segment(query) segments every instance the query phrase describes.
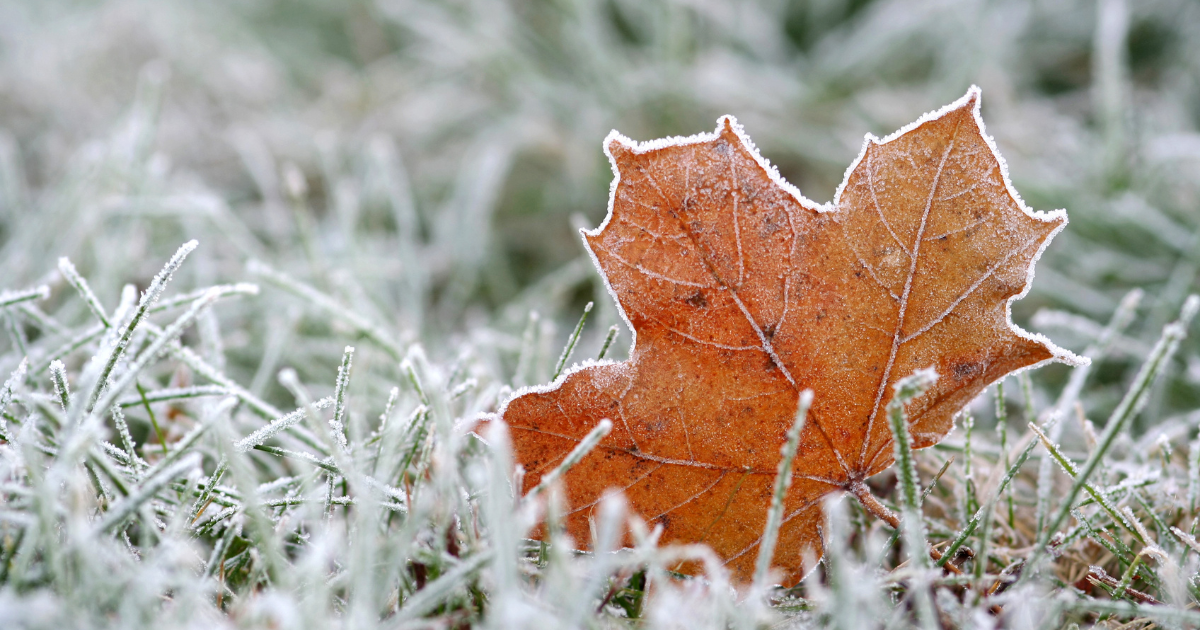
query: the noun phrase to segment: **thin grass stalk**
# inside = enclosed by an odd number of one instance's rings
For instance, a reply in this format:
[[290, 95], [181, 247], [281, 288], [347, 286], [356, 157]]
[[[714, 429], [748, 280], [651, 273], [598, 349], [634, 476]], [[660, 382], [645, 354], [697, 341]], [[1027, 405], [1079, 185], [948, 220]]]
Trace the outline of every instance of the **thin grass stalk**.
[[112, 506], [96, 526], [95, 530], [97, 535], [115, 528], [136, 512], [145, 502], [150, 500], [162, 489], [172, 481], [188, 471], [198, 468], [200, 464], [200, 455], [196, 453], [187, 453], [182, 459], [167, 467], [160, 469], [157, 474], [148, 476], [131, 494]]
[[1178, 624], [1184, 627], [1200, 627], [1200, 612], [1165, 605], [1143, 604], [1094, 598], [1065, 600], [1062, 604], [1064, 611], [1107, 616], [1120, 619], [1148, 619], [1172, 625]]
[[88, 409], [106, 409], [112, 406], [116, 399], [125, 389], [134, 384], [140, 373], [150, 362], [154, 361], [169, 343], [175, 341], [203, 310], [214, 302], [220, 296], [215, 292], [210, 291], [197, 301], [183, 314], [150, 343], [129, 366], [126, 371], [112, 386], [105, 389], [103, 395], [98, 395], [91, 400]]
[[[329, 442], [326, 449], [330, 457], [322, 462], [327, 465], [320, 467], [334, 474], [327, 475], [327, 489], [325, 507], [325, 516], [328, 521], [332, 516], [332, 509], [335, 504], [335, 484], [340, 476], [344, 493], [349, 491], [348, 484], [353, 483], [355, 491], [363, 486], [361, 480], [356, 477], [353, 465], [349, 458], [349, 447], [343, 448], [339, 446], [338, 431], [331, 421], [323, 427], [315, 404], [295, 371], [289, 368], [280, 372], [278, 379], [281, 384], [291, 392], [304, 411], [304, 419], [308, 421], [311, 430], [314, 435], [326, 434]], [[344, 356], [343, 366], [347, 368], [344, 374], [348, 379], [349, 365]], [[330, 462], [334, 464], [334, 468], [327, 467]]]
[[978, 509], [978, 505], [972, 467], [973, 454], [972, 449], [972, 440], [975, 423], [974, 418], [969, 409], [964, 409], [963, 413], [964, 447], [964, 462], [963, 467], [964, 490], [962, 519], [967, 520]]
[[189, 452], [199, 439], [203, 436], [213, 423], [213, 418], [220, 415], [230, 413], [237, 403], [237, 398], [229, 397], [211, 407], [199, 424], [186, 435], [176, 443], [176, 447], [167, 453], [159, 460], [154, 463], [145, 473], [145, 477], [151, 477]]
[[558, 360], [555, 367], [555, 370], [550, 380], [552, 381], [556, 380], [562, 372], [566, 364], [573, 352], [580, 336], [589, 314], [593, 307], [594, 303], [589, 301], [585, 307], [581, 316]]
[[395, 405], [398, 399], [400, 391], [398, 387], [392, 387], [389, 391], [389, 395], [383, 411], [379, 417], [379, 424], [376, 430], [377, 434], [382, 434], [387, 431], [389, 422], [394, 411]]
[[[1084, 530], [1084, 534], [1118, 558], [1125, 564], [1132, 563], [1134, 555], [1122, 542], [1119, 546], [1114, 544], [1104, 537], [1100, 535], [1099, 531], [1092, 525], [1091, 521], [1078, 510], [1073, 508], [1072, 515], [1080, 524], [1080, 528]], [[1113, 538], [1119, 542], [1119, 538]]]
[[[392, 472], [398, 464], [403, 455], [400, 451], [406, 437], [412, 429], [414, 423], [427, 408], [423, 406], [417, 406], [400, 427], [393, 426], [393, 421], [389, 418], [385, 423], [381, 418], [381, 424], [376, 437], [376, 450], [372, 464], [372, 476], [377, 479], [383, 479], [390, 482], [393, 478]], [[392, 392], [398, 395], [399, 387], [393, 387]]]
[[341, 469], [327, 461], [328, 458], [322, 459], [315, 456], [310, 453], [301, 452], [259, 444], [252, 447], [252, 449], [270, 454], [277, 457], [295, 459], [299, 461], [303, 461], [335, 475], [342, 475]]
[[[231, 394], [237, 396], [251, 410], [264, 419], [271, 420], [284, 414], [281, 410], [263, 400], [235, 382], [219, 370], [206, 361], [189, 348], [183, 346], [171, 345], [170, 349], [171, 355], [193, 370], [200, 376], [227, 389]], [[146, 325], [152, 335], [161, 336], [163, 331], [154, 325]]]
[[[595, 599], [599, 594], [603, 585], [617, 565], [616, 551], [620, 548], [627, 513], [624, 495], [617, 493], [608, 493], [601, 498], [598, 511], [598, 518], [594, 524], [593, 559], [584, 582], [570, 605], [566, 627], [580, 627], [585, 619], [595, 614]], [[722, 581], [720, 576], [709, 574], [710, 579], [715, 577]]]
[[[1125, 517], [1116, 507], [1105, 493], [1090, 483], [1084, 482], [1083, 488], [1104, 511], [1108, 513], [1114, 522], [1118, 523], [1129, 532], [1143, 544], [1147, 544], [1147, 540], [1142, 535]], [[1066, 455], [1062, 453], [1058, 446], [1051, 442], [1048, 436], [1033, 423], [1029, 423], [1029, 427], [1038, 437], [1043, 445], [1066, 474], [1073, 479], [1077, 478], [1079, 474], [1077, 467]]]
[[[158, 299], [173, 275], [178, 269], [186, 258], [198, 245], [197, 241], [191, 240], [181, 246], [152, 281], [142, 296], [137, 308], [129, 322], [123, 327], [115, 344], [109, 353], [105, 363], [92, 387], [87, 399], [87, 403], [81, 411], [89, 411], [97, 408], [97, 404], [108, 383], [109, 376], [124, 353], [134, 332], [145, 316], [148, 310]], [[107, 408], [109, 405], [103, 405], [98, 408]]]
[[920, 503], [923, 506], [926, 500], [936, 487], [940, 480], [948, 470], [955, 460], [955, 456], [950, 456], [942, 465], [922, 491]]
[[[347, 439], [347, 396], [350, 380], [354, 350], [350, 345], [344, 348], [343, 356], [335, 383], [334, 413], [328, 423], [328, 431], [331, 444], [328, 450], [331, 458], [341, 472], [343, 494], [367, 497], [368, 484], [351, 457], [351, 445]], [[316, 412], [309, 403], [305, 408], [311, 410], [308, 414], [314, 425], [318, 424]]]
[[13, 371], [0, 389], [0, 439], [8, 442], [12, 441], [7, 423], [6, 415], [8, 406], [12, 403], [14, 395], [14, 391], [18, 383], [23, 381], [28, 369], [28, 358], [23, 358], [14, 371]]
[[515, 596], [518, 578], [517, 574], [519, 534], [513, 514], [515, 495], [519, 495], [520, 485], [513, 478], [513, 465], [507, 425], [502, 421], [496, 421], [488, 424], [486, 436], [488, 448], [486, 496], [483, 505], [496, 561], [491, 569], [495, 583], [495, 595], [499, 599]]
[[519, 387], [528, 383], [529, 375], [535, 360], [536, 348], [536, 339], [541, 315], [536, 311], [531, 311], [528, 316], [526, 326], [522, 334], [521, 344], [516, 367], [514, 371], [512, 382], [514, 387]]
[[407, 433], [402, 443], [410, 443], [408, 448], [404, 453], [398, 463], [396, 474], [400, 476], [402, 480], [408, 476], [409, 468], [420, 461], [420, 453], [427, 444], [429, 436], [429, 425], [432, 419], [432, 415], [428, 407], [421, 405], [414, 411], [412, 420], [409, 424]]
[[50, 363], [57, 360], [61, 360], [77, 350], [91, 343], [97, 339], [103, 336], [106, 330], [102, 325], [97, 324], [93, 327], [72, 337], [63, 345], [48, 355], [41, 356], [33, 362], [37, 365], [41, 365]]
[[3, 314], [6, 330], [13, 344], [20, 356], [29, 356], [28, 340], [24, 330], [21, 324], [14, 313], [8, 310], [0, 310], [0, 314]]
[[[985, 574], [989, 563], [991, 524], [994, 517], [994, 502], [987, 509], [981, 508], [976, 512], [982, 514], [982, 520], [978, 527], [979, 533], [977, 547], [975, 551], [973, 572], [977, 589]], [[943, 554], [943, 558], [948, 557]]]
[[800, 439], [813, 398], [813, 391], [806, 389], [800, 393], [792, 427], [788, 430], [785, 442], [781, 449], [781, 459], [778, 465], [776, 479], [767, 518], [756, 561], [753, 583], [754, 587], [761, 592], [765, 589], [770, 565], [774, 557], [775, 548], [783, 517], [784, 502], [792, 480], [792, 465], [797, 453]]
[[899, 380], [894, 387], [895, 392], [887, 409], [888, 418], [893, 437], [896, 464], [901, 490], [901, 506], [904, 513], [904, 527], [908, 537], [909, 554], [916, 568], [927, 568], [926, 548], [924, 526], [920, 508], [921, 489], [912, 450], [912, 442], [908, 427], [905, 405], [933, 385], [938, 377], [932, 370], [923, 370]]
[[60, 257], [58, 263], [59, 271], [67, 281], [80, 295], [89, 309], [105, 329], [111, 328], [112, 324], [105, 309], [85, 279], [79, 274], [74, 265], [67, 257]]
[[132, 490], [128, 483], [126, 476], [117, 470], [113, 461], [98, 447], [93, 447], [88, 453], [88, 463], [105, 474], [105, 475], [121, 495], [128, 496]]
[[487, 564], [494, 563], [494, 553], [488, 549], [474, 553], [468, 558], [453, 566], [446, 572], [406, 599], [394, 618], [396, 622], [403, 622], [417, 620], [435, 611], [449, 597], [462, 589], [469, 579]]
[[[222, 456], [226, 457], [229, 464], [228, 474], [234, 487], [240, 490], [242, 498], [240, 509], [245, 516], [248, 538], [254, 542], [268, 577], [279, 580], [286, 580], [284, 573], [287, 562], [282, 543], [277, 535], [273, 524], [263, 510], [257, 494], [252, 465], [245, 453], [226, 447], [221, 449]], [[228, 415], [222, 414], [213, 418], [214, 429], [218, 437], [217, 444], [222, 446], [232, 444], [235, 435], [231, 427]]]
[[1037, 440], [1031, 439], [1026, 446], [1008, 468], [996, 489], [989, 497], [985, 503], [951, 542], [943, 553], [943, 557], [936, 562], [936, 566], [941, 566], [951, 559], [976, 530], [983, 520], [988, 510], [992, 510], [997, 502], [1024, 465], [1037, 445]]
[[[1200, 296], [1192, 295], [1185, 302], [1178, 320], [1164, 327], [1163, 333], [1121, 401], [1110, 417], [1096, 447], [1080, 469], [1079, 473], [1061, 503], [1059, 510], [1049, 522], [1049, 527], [1041, 531], [1029, 562], [1030, 567], [1038, 567], [1035, 561], [1041, 559], [1051, 532], [1056, 531], [1066, 519], [1074, 502], [1090, 476], [1098, 466], [1128, 421], [1139, 412], [1145, 401], [1145, 396], [1160, 371], [1173, 355], [1186, 333], [1187, 328], [1200, 306]], [[1022, 578], [1033, 572], [1022, 573]]]
[[1200, 501], [1200, 435], [1189, 444], [1187, 498], [1190, 514], [1195, 515]]
[[[1108, 350], [1112, 343], [1132, 321], [1143, 295], [1141, 289], [1133, 289], [1124, 296], [1100, 334], [1084, 351], [1084, 355], [1092, 360], [1088, 363], [1074, 367], [1054, 406], [1050, 411], [1051, 417], [1046, 423], [1051, 442], [1056, 442], [1060, 439], [1063, 425], [1061, 420], [1076, 401], [1091, 372], [1093, 363], [1099, 361]], [[1053, 463], [1048, 459], [1043, 459], [1039, 465], [1037, 505], [1036, 511], [1038, 532], [1043, 531], [1050, 508], [1051, 497], [1053, 493]]]
[[346, 435], [345, 421], [346, 413], [346, 395], [348, 387], [351, 367], [355, 350], [353, 346], [345, 346], [342, 362], [339, 367], [335, 384], [334, 411], [333, 415], [329, 422], [329, 431], [336, 444], [344, 453], [349, 453], [349, 446]]
[[391, 415], [395, 413], [397, 398], [400, 398], [400, 388], [393, 387], [388, 393], [388, 403], [384, 405], [383, 413], [379, 415], [379, 425], [366, 440], [366, 446], [373, 445], [377, 447], [371, 457], [371, 462], [367, 469], [374, 478], [378, 478], [380, 471], [380, 462], [384, 462], [384, 450], [390, 452], [396, 448], [396, 443], [394, 437], [395, 432], [391, 426]]
[[[278, 417], [235, 443], [235, 447], [240, 451], [245, 451], [258, 446], [271, 439], [283, 431], [301, 424], [304, 420], [308, 407], [302, 407]], [[322, 410], [334, 406], [335, 402], [334, 397], [326, 397], [311, 403], [316, 410]]]
[[230, 395], [234, 393], [221, 385], [203, 385], [179, 388], [166, 388], [154, 390], [134, 398], [128, 398], [118, 401], [115, 405], [121, 408], [127, 408], [142, 405], [205, 397]]
[[533, 499], [545, 491], [595, 448], [611, 431], [613, 425], [610, 419], [605, 418], [600, 421], [572, 450], [554, 469], [542, 476], [538, 484], [526, 494], [526, 500]]
[[[1007, 378], [1002, 378], [997, 382], [995, 391], [996, 399], [996, 423], [1000, 452], [999, 465], [1006, 470], [1010, 467], [1010, 457], [1008, 445], [1008, 435], [1007, 406], [1004, 391], [1004, 383]], [[1006, 502], [1006, 509], [1007, 521], [1010, 528], [1015, 527], [1015, 508], [1011, 489], [1006, 489], [1003, 494]]]
[[600, 349], [597, 355], [597, 360], [603, 360], [619, 332], [619, 325], [612, 325], [610, 328], [603, 341]]
[[[1128, 506], [1123, 506], [1121, 512], [1127, 522], [1133, 526], [1141, 540], [1145, 541], [1146, 549], [1148, 549], [1152, 555], [1159, 554], [1163, 551], [1158, 545], [1155, 538], [1151, 536], [1146, 528]], [[1165, 535], [1166, 532], [1165, 527], [1159, 531]], [[1152, 518], [1158, 518], [1152, 514]]]
[[50, 364], [49, 370], [52, 383], [54, 387], [55, 394], [62, 409], [65, 413], [70, 408], [71, 398], [65, 367], [61, 361], [56, 361]]
[[[127, 323], [132, 317], [139, 303], [139, 292], [136, 286], [132, 284], [126, 284], [122, 288], [118, 304], [111, 314], [109, 319], [115, 324], [110, 328], [104, 328], [102, 324], [96, 324], [96, 328], [102, 331], [97, 346], [97, 351], [93, 353], [88, 362], [84, 374], [89, 374], [117, 345], [125, 328], [123, 323]], [[149, 325], [148, 319], [143, 319], [143, 325]]]
[[274, 269], [260, 261], [252, 260], [246, 265], [249, 273], [261, 277], [268, 282], [300, 298], [306, 303], [348, 323], [361, 335], [370, 340], [386, 352], [395, 360], [401, 360], [406, 353], [392, 338], [391, 334], [350, 309], [345, 307], [332, 297], [315, 288]]
[[6, 409], [13, 401], [15, 390], [18, 384], [24, 381], [28, 368], [29, 363], [28, 359], [23, 358], [0, 389], [0, 410]]
[[244, 295], [251, 296], [260, 294], [260, 287], [252, 283], [236, 283], [210, 286], [166, 298], [162, 298], [150, 308], [149, 313], [153, 314], [190, 304], [196, 300], [202, 298], [206, 293], [215, 291], [221, 298], [237, 295]]
[[[544, 521], [545, 531], [544, 541], [540, 549], [539, 564], [543, 569], [548, 591], [555, 601], [567, 601], [577, 586], [576, 576], [571, 573], [570, 542], [566, 536], [565, 516], [567, 512], [562, 483], [552, 484], [546, 492], [546, 513]], [[635, 543], [642, 543], [635, 532]]]
[[923, 629], [937, 628], [930, 588], [924, 573], [929, 567], [929, 560], [925, 525], [920, 505], [921, 491], [914, 458], [905, 407], [912, 400], [926, 391], [936, 383], [937, 375], [932, 369], [920, 370], [909, 376], [901, 379], [895, 384], [893, 397], [887, 408], [887, 415], [893, 438], [897, 471], [901, 489], [902, 529], [909, 561], [918, 574], [911, 591], [914, 598], [918, 623]]
[[[349, 492], [354, 498], [354, 507], [349, 516], [348, 526], [352, 532], [360, 532], [348, 551], [349, 559], [346, 566], [349, 604], [346, 617], [351, 627], [370, 627], [378, 619], [382, 593], [387, 587], [379, 569], [380, 559], [388, 559], [387, 539], [373, 534], [377, 524], [382, 523], [382, 510], [394, 510], [407, 517], [407, 511], [394, 503], [404, 500], [404, 494], [381, 484], [371, 482], [359, 465], [365, 463], [363, 458], [350, 459], [350, 464], [347, 476], [350, 480]], [[353, 442], [358, 442], [363, 435], [357, 431], [351, 435]], [[454, 535], [452, 529], [448, 529], [447, 538]]]
[[211, 500], [214, 489], [227, 471], [229, 466], [227, 457], [222, 457], [213, 472], [208, 478], [196, 500], [193, 504], [190, 513], [189, 523], [194, 523], [207, 507]]
[[61, 336], [69, 333], [69, 328], [60, 323], [53, 317], [43, 311], [29, 301], [20, 303], [16, 308], [18, 312], [23, 316], [25, 320], [37, 327], [42, 333]]
[[164, 450], [168, 450], [167, 440], [165, 435], [161, 428], [153, 409], [147, 399], [145, 390], [140, 383], [135, 379], [133, 383], [139, 395], [139, 400], [145, 410], [160, 445]]
[[414, 390], [417, 393], [422, 405], [429, 406], [431, 405], [429, 398], [413, 363], [408, 357], [401, 364], [402, 371], [408, 379]]
[[1107, 355], [1113, 344], [1133, 321], [1144, 294], [1141, 289], [1133, 289], [1123, 297], [1098, 338], [1084, 350], [1084, 355], [1092, 359], [1089, 363], [1074, 368], [1055, 405], [1053, 412], [1059, 415], [1065, 414], [1078, 400], [1091, 372], [1100, 359]]
[[119, 406], [114, 405], [111, 410], [112, 418], [126, 456], [131, 463], [131, 468], [137, 475], [141, 475], [148, 466], [146, 462], [139, 457], [136, 451], [136, 444], [131, 435], [124, 415]]
[[[1177, 538], [1185, 544], [1187, 548], [1200, 554], [1200, 543], [1192, 536], [1175, 527], [1171, 527], [1170, 530]], [[1186, 559], [1186, 555], [1180, 558], [1181, 563]]]
[[1128, 590], [1131, 586], [1135, 576], [1142, 563], [1143, 554], [1139, 553], [1129, 565], [1123, 574], [1117, 586], [1113, 589], [1116, 597], [1123, 599], [1129, 599]]
[[5, 309], [12, 306], [31, 301], [48, 299], [50, 295], [50, 289], [46, 284], [28, 289], [13, 291], [5, 290], [0, 293], [0, 309]]
[[827, 515], [822, 533], [825, 548], [822, 562], [825, 566], [828, 594], [824, 599], [824, 607], [831, 612], [829, 627], [835, 630], [857, 630], [862, 627], [864, 614], [870, 612], [861, 610], [862, 597], [861, 584], [856, 582], [853, 569], [855, 564], [848, 540], [854, 533], [854, 527], [847, 517], [845, 502], [837, 499], [827, 499], [824, 503], [824, 510]]

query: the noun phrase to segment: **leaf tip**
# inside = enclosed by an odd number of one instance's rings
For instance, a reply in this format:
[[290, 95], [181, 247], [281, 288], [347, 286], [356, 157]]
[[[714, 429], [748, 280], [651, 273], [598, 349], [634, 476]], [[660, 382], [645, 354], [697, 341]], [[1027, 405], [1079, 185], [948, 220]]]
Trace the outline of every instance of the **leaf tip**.
[[1059, 362], [1071, 367], [1083, 367], [1091, 364], [1091, 359], [1085, 356], [1079, 355], [1054, 343], [1047, 337], [1039, 333], [1031, 333], [1017, 328], [1019, 335], [1050, 355], [1047, 357], [1013, 372], [1018, 373], [1030, 369], [1034, 369], [1051, 362]]
[[615, 130], [611, 130], [604, 142], [605, 151], [615, 167], [629, 159], [633, 153], [633, 148], [630, 140]]
[[718, 131], [719, 135], [724, 137], [728, 140], [740, 138], [741, 126], [737, 121], [736, 117], [727, 114], [722, 116], [718, 119]]
[[1053, 355], [1053, 359], [1072, 367], [1082, 367], [1090, 365], [1092, 361], [1089, 357], [1078, 355], [1070, 351], [1050, 343], [1050, 348]]
[[981, 88], [978, 85], [972, 84], [968, 89], [963, 98], [964, 103], [964, 107], [976, 111], [980, 108], [982, 92]]
[[1067, 213], [1065, 209], [1057, 209], [1049, 211], [1041, 211], [1031, 210], [1030, 213], [1041, 222], [1046, 224], [1055, 229], [1065, 226], [1069, 221]]

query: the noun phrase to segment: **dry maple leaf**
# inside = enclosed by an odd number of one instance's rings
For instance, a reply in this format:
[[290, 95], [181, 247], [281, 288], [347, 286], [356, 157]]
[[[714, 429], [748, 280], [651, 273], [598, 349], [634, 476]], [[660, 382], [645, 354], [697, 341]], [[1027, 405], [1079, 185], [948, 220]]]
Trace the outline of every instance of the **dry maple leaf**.
[[793, 422], [800, 390], [811, 389], [815, 395], [801, 441], [773, 562], [790, 586], [805, 574], [802, 558], [821, 555], [822, 497], [836, 490], [866, 492], [862, 480], [891, 466], [894, 448], [884, 413], [897, 379], [932, 366], [941, 377], [933, 388], [907, 408], [915, 448], [932, 446], [953, 427], [953, 415], [990, 383], [1013, 371], [1056, 359], [1074, 364], [1079, 358], [1011, 324], [1009, 302], [1027, 290], [1038, 253], [1066, 223], [1065, 212], [1033, 213], [1018, 198], [979, 117], [979, 90], [973, 87], [962, 99], [881, 141], [869, 135], [832, 204], [819, 205], [803, 197], [763, 159], [732, 117], [722, 117], [714, 133], [638, 144], [614, 132], [604, 143], [616, 173], [608, 216], [598, 229], [585, 233], [586, 244], [636, 337], [629, 361], [578, 366], [551, 385], [518, 392], [499, 413], [510, 427], [516, 459], [525, 469], [523, 493], [532, 488], [602, 419], [612, 419], [613, 431], [565, 476], [568, 530], [576, 541], [589, 541], [588, 516], [606, 490], [619, 487], [640, 516], [663, 527], [662, 542], [708, 543], [742, 582], [752, 575], [786, 431]]

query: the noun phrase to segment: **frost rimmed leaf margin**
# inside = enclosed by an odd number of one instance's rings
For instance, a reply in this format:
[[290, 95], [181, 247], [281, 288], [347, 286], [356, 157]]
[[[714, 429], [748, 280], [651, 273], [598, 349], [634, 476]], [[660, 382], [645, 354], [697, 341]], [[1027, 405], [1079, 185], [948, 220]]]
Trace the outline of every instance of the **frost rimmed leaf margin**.
[[[1027, 339], [1043, 343], [1054, 353], [1052, 358], [1014, 371], [1014, 375], [1057, 361], [1076, 367], [1090, 364], [1090, 359], [1056, 345], [1045, 335], [1028, 331], [1016, 325], [1011, 318], [1011, 303], [1028, 295], [1034, 279], [1036, 264], [1051, 241], [1069, 222], [1065, 209], [1042, 211], [1030, 209], [1012, 183], [1007, 165], [991, 135], [987, 133], [980, 111], [983, 89], [973, 84], [964, 96], [940, 108], [925, 113], [915, 120], [881, 139], [872, 133], [866, 133], [859, 153], [846, 170], [831, 202], [820, 203], [810, 199], [779, 174], [777, 167], [764, 157], [734, 115], [721, 115], [713, 132], [702, 132], [688, 136], [673, 136], [646, 141], [636, 141], [613, 129], [606, 137], [602, 146], [614, 175], [611, 183], [606, 217], [593, 229], [580, 228], [579, 233], [585, 237], [599, 236], [612, 220], [621, 175], [610, 147], [615, 141], [633, 153], [642, 154], [661, 149], [710, 142], [718, 138], [722, 129], [728, 123], [745, 147], [774, 183], [791, 195], [799, 204], [808, 209], [823, 213], [836, 211], [847, 182], [866, 154], [871, 145], [885, 145], [926, 123], [962, 106], [973, 99], [972, 114], [982, 136], [1000, 166], [1002, 180], [1008, 193], [1027, 216], [1043, 221], [1062, 220], [1062, 224], [1045, 239], [1030, 262], [1022, 291], [1007, 301], [1009, 325], [1015, 333]], [[586, 368], [621, 363], [614, 359], [587, 360], [573, 364], [549, 383], [518, 388], [488, 418], [501, 418], [510, 401], [530, 393], [546, 393], [556, 390], [569, 376]], [[631, 335], [630, 355], [636, 347], [637, 333], [608, 278], [601, 272], [600, 278]], [[599, 261], [584, 237], [584, 247], [597, 270], [601, 269]]]
[[[887, 402], [885, 391], [900, 369], [949, 366], [954, 378], [911, 420], [921, 448], [938, 442], [953, 426], [951, 416], [977, 391], [1006, 373], [1055, 361], [1078, 365], [1087, 361], [1011, 323], [1011, 302], [1029, 293], [1034, 265], [1054, 235], [1066, 225], [1065, 211], [1033, 212], [1016, 193], [980, 115], [980, 91], [973, 87], [961, 99], [921, 117], [882, 140], [869, 134], [832, 202], [818, 205], [782, 179], [730, 115], [720, 118], [715, 132], [638, 143], [612, 131], [604, 146], [614, 171], [608, 215], [599, 228], [581, 231], [589, 252], [633, 337], [630, 362], [584, 362], [546, 386], [521, 388], [488, 421], [513, 415], [513, 401], [531, 396], [508, 423], [529, 435], [527, 470], [531, 484], [584, 425], [615, 413], [625, 431], [601, 450], [609, 451], [572, 503], [587, 508], [601, 485], [638, 488], [652, 521], [672, 522], [665, 539], [717, 541], [731, 528], [717, 551], [731, 563], [759, 544], [747, 532], [760, 529], [746, 511], [761, 479], [743, 488], [738, 475], [764, 475], [775, 465], [761, 454], [776, 451], [774, 418], [786, 414], [776, 399], [782, 390], [812, 386], [829, 406], [827, 420], [815, 420], [804, 470], [809, 487], [793, 498], [786, 521], [795, 518], [792, 545], [820, 544], [810, 496], [853, 487], [890, 465], [888, 440], [877, 417]], [[830, 346], [851, 357], [864, 343], [873, 349], [850, 361], [820, 368]], [[675, 474], [688, 478], [666, 498], [646, 494]], [[741, 358], [717, 356], [751, 350], [766, 354], [767, 372]], [[686, 388], [713, 387], [707, 401], [688, 409]], [[906, 346], [953, 315], [966, 316], [914, 345]], [[847, 379], [859, 381], [840, 398], [856, 401], [838, 405], [830, 394], [846, 387]], [[565, 389], [571, 377], [590, 367], [603, 367]], [[771, 396], [754, 403], [733, 403], [754, 392]], [[880, 251], [879, 226], [895, 241]], [[638, 328], [656, 331], [639, 349]], [[676, 398], [667, 393], [672, 377], [681, 378]], [[701, 377], [684, 365], [726, 374]], [[908, 255], [901, 261], [879, 258], [891, 250]], [[724, 508], [702, 494], [728, 496]], [[835, 316], [822, 324], [825, 298]], [[871, 151], [912, 134], [894, 148]]]

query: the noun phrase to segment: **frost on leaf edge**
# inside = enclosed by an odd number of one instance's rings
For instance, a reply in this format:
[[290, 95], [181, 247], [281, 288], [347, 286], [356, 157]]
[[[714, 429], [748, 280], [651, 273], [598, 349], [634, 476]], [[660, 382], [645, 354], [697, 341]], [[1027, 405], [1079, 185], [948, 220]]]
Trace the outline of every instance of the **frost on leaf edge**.
[[1011, 371], [1009, 375], [1016, 375], [1056, 361], [1074, 367], [1089, 365], [1091, 360], [1059, 346], [1043, 334], [1027, 331], [1013, 322], [1011, 312], [1012, 303], [1025, 297], [1032, 288], [1036, 265], [1044, 251], [1057, 234], [1065, 228], [1069, 221], [1065, 208], [1046, 211], [1035, 211], [1027, 205], [1012, 183], [1007, 164], [991, 135], [987, 131], [981, 113], [982, 89], [973, 83], [962, 97], [938, 109], [923, 114], [915, 120], [880, 139], [872, 133], [866, 133], [859, 154], [846, 169], [842, 182], [836, 190], [831, 206], [836, 207], [852, 173], [857, 168], [871, 144], [881, 146], [895, 140], [926, 123], [940, 118], [971, 103], [971, 113], [980, 135], [997, 163], [1006, 192], [1016, 203], [1019, 209], [1030, 218], [1043, 222], [1061, 219], [1062, 223], [1044, 239], [1030, 261], [1026, 270], [1024, 286], [1018, 294], [1005, 301], [1005, 316], [1009, 329], [1019, 337], [1043, 344], [1051, 354], [1051, 358]]
[[[602, 146], [614, 174], [611, 184], [606, 216], [595, 229], [580, 229], [581, 235], [595, 237], [601, 234], [613, 218], [617, 191], [621, 180], [621, 174], [611, 148], [615, 142], [634, 154], [643, 154], [667, 148], [700, 144], [717, 140], [726, 127], [733, 132], [754, 160], [767, 174], [771, 181], [793, 197], [803, 208], [818, 212], [831, 212], [837, 207], [833, 203], [820, 204], [804, 196], [800, 190], [781, 176], [776, 167], [763, 157], [734, 115], [727, 114], [718, 118], [716, 128], [711, 132], [701, 132], [688, 136], [673, 136], [641, 142], [631, 139], [614, 129], [606, 136]], [[612, 298], [623, 321], [631, 333], [630, 355], [636, 347], [637, 332], [586, 238], [583, 238], [584, 247], [596, 268], [607, 291]], [[563, 376], [578, 370], [574, 367]]]
[[1019, 209], [1030, 218], [1042, 222], [1061, 219], [1062, 223], [1046, 237], [1030, 260], [1025, 276], [1025, 282], [1020, 292], [1005, 301], [1006, 321], [1011, 331], [1019, 337], [1043, 344], [1051, 354], [1049, 358], [1013, 371], [1008, 374], [1015, 375], [1057, 361], [1073, 367], [1089, 365], [1091, 360], [1059, 346], [1043, 334], [1027, 331], [1014, 323], [1011, 314], [1012, 302], [1022, 299], [1031, 290], [1035, 275], [1036, 265], [1043, 253], [1055, 236], [1065, 228], [1069, 221], [1065, 208], [1046, 211], [1035, 211], [1027, 205], [1012, 183], [1006, 161], [1001, 154], [994, 139], [987, 131], [981, 113], [982, 89], [973, 83], [962, 97], [936, 110], [930, 111], [881, 139], [870, 133], [866, 133], [858, 156], [853, 160], [845, 172], [842, 183], [837, 188], [832, 205], [837, 206], [851, 174], [865, 156], [871, 143], [879, 146], [889, 143], [927, 122], [941, 118], [950, 112], [971, 104], [971, 113], [980, 135], [997, 162], [1006, 192], [1016, 203]]
[[[994, 140], [987, 132], [981, 113], [982, 88], [972, 84], [962, 97], [938, 109], [926, 113], [881, 139], [869, 132], [865, 136], [859, 154], [848, 166], [832, 200], [823, 204], [809, 199], [795, 186], [782, 177], [775, 166], [761, 154], [734, 115], [721, 115], [713, 132], [701, 132], [688, 136], [673, 136], [641, 142], [632, 139], [615, 130], [610, 131], [603, 142], [603, 150], [610, 163], [613, 173], [606, 216], [595, 229], [579, 229], [583, 236], [599, 236], [613, 218], [617, 191], [622, 177], [611, 148], [615, 142], [634, 154], [643, 154], [662, 149], [710, 142], [719, 138], [726, 126], [738, 137], [744, 147], [773, 183], [789, 194], [804, 208], [821, 213], [835, 211], [840, 203], [842, 193], [852, 173], [859, 165], [871, 144], [884, 145], [929, 122], [942, 117], [970, 103], [972, 116], [981, 136], [998, 164], [1005, 189], [1021, 211], [1031, 218], [1042, 222], [1062, 219], [1062, 223], [1045, 238], [1029, 262], [1021, 292], [1005, 301], [1006, 320], [1010, 330], [1019, 337], [1043, 344], [1051, 354], [1050, 358], [1013, 371], [1013, 375], [1056, 361], [1072, 366], [1090, 365], [1090, 359], [1076, 354], [1055, 344], [1043, 334], [1027, 331], [1014, 323], [1011, 314], [1012, 302], [1023, 298], [1032, 288], [1036, 264], [1051, 241], [1069, 222], [1066, 210], [1036, 211], [1029, 207], [1012, 184], [1007, 165]], [[592, 367], [620, 364], [625, 362], [606, 360], [588, 360], [574, 364], [550, 383], [522, 387], [514, 391], [494, 413], [483, 415], [489, 420], [502, 418], [510, 402], [526, 394], [551, 392], [559, 388], [571, 374]], [[584, 237], [583, 244], [627, 329], [631, 332], [630, 355], [636, 347], [637, 332], [591, 247]]]

